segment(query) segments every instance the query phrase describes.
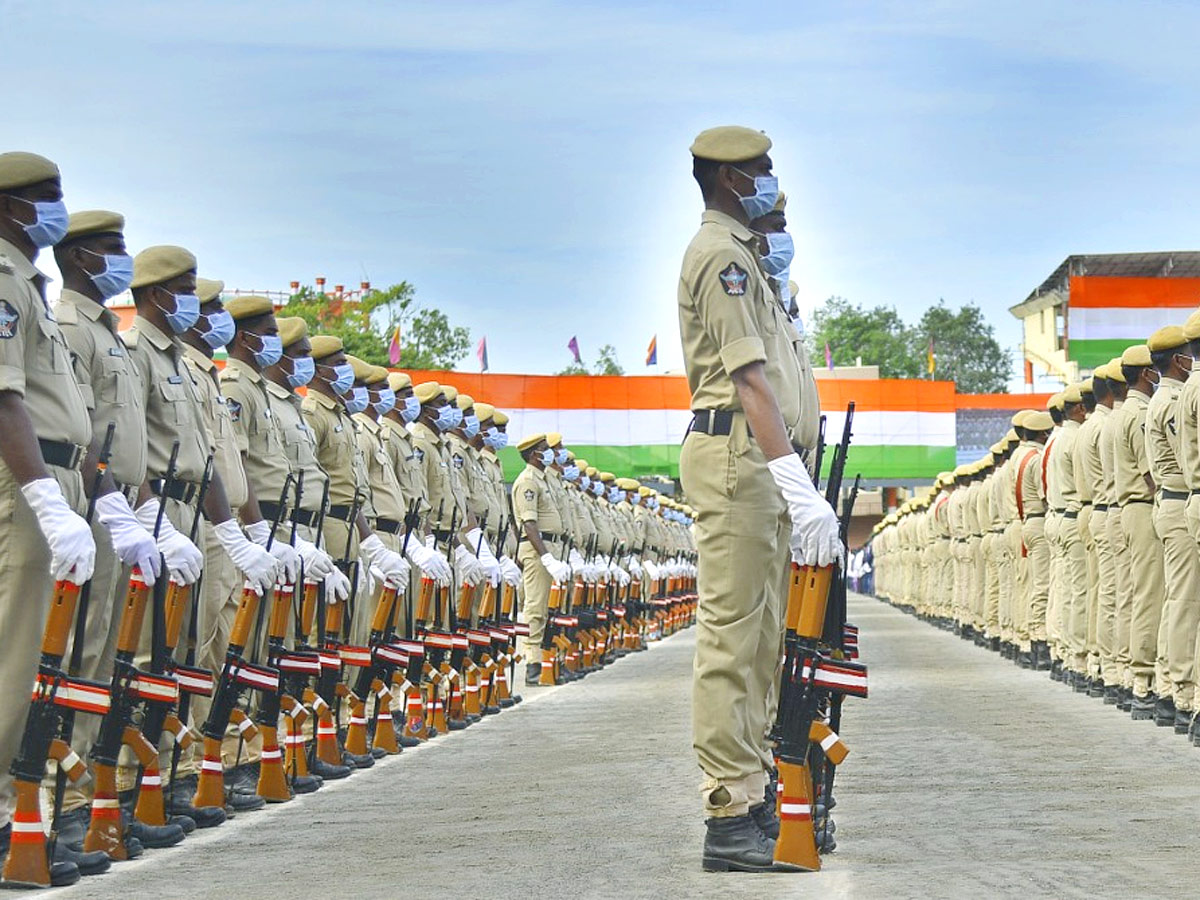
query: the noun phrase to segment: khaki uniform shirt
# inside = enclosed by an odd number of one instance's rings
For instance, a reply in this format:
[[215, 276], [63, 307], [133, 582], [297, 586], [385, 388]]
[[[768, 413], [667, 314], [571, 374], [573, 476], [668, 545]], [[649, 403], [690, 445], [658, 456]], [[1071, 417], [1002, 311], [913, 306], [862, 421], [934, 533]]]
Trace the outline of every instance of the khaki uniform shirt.
[[1102, 404], [1097, 404], [1095, 409], [1081, 426], [1075, 440], [1074, 469], [1076, 488], [1081, 505], [1089, 502], [1103, 504], [1109, 503], [1105, 489], [1104, 478], [1100, 452], [1100, 440], [1102, 429], [1110, 410]]
[[1078, 511], [1081, 507], [1081, 499], [1078, 491], [1075, 473], [1078, 457], [1078, 440], [1081, 424], [1068, 418], [1064, 423], [1057, 439], [1055, 451], [1050, 463], [1054, 468], [1054, 483], [1065, 510]]
[[1121, 506], [1136, 500], [1153, 500], [1153, 493], [1143, 476], [1149, 474], [1150, 468], [1145, 439], [1146, 413], [1150, 398], [1139, 391], [1130, 388], [1123, 406], [1114, 418], [1114, 455], [1116, 499]]
[[1200, 361], [1181, 388], [1177, 401], [1176, 424], [1178, 435], [1178, 459], [1188, 490], [1200, 489]]
[[1056, 458], [1058, 454], [1057, 444], [1062, 431], [1062, 426], [1056, 426], [1042, 449], [1042, 458], [1039, 464], [1041, 469], [1044, 493], [1046, 497], [1048, 509], [1053, 511], [1060, 512], [1064, 509], [1064, 502], [1057, 480], [1057, 465]]
[[220, 475], [231, 510], [235, 512], [248, 501], [247, 480], [235, 432], [231, 411], [220, 389], [216, 367], [212, 360], [203, 353], [190, 345], [184, 345], [184, 362], [193, 381], [203, 398], [201, 409], [206, 425], [213, 440], [214, 466]]
[[1151, 476], [1157, 488], [1186, 493], [1188, 489], [1180, 463], [1180, 448], [1177, 422], [1178, 414], [1178, 400], [1184, 387], [1183, 382], [1164, 376], [1149, 402], [1146, 413], [1145, 432], [1145, 451], [1149, 462]]
[[464, 493], [464, 500], [468, 511], [480, 522], [486, 515], [494, 527], [496, 523], [496, 514], [488, 508], [488, 496], [482, 480], [482, 473], [477, 453], [461, 436], [455, 433], [450, 433], [445, 437], [451, 466], [451, 477], [458, 480], [459, 489]]
[[1043, 447], [1031, 441], [1024, 441], [1019, 445], [1013, 458], [1017, 461], [1014, 496], [1020, 498], [1018, 508], [1023, 518], [1027, 518], [1034, 514], [1045, 513], [1047, 507], [1041, 465]]
[[10, 243], [0, 238], [0, 391], [11, 391], [22, 396], [37, 435], [40, 439], [69, 443], [85, 448], [90, 442], [92, 429], [86, 404], [73, 372], [67, 343], [44, 298], [45, 276]]
[[[230, 357], [220, 375], [220, 386], [225, 398], [237, 448], [243, 457], [245, 473], [259, 500], [276, 504], [292, 467], [285, 449], [283, 436], [267, 393], [266, 380], [250, 365]], [[306, 482], [305, 490], [321, 490], [321, 481]], [[294, 503], [294, 497], [289, 497], [288, 504]]]
[[[302, 412], [315, 438], [317, 450], [317, 461], [330, 478], [329, 501], [331, 505], [350, 505], [354, 503], [356, 491], [365, 490], [366, 484], [365, 475], [360, 485], [357, 437], [353, 422], [340, 402], [311, 389], [302, 402]], [[364, 515], [369, 515], [364, 504]]]
[[[547, 483], [546, 472], [527, 464], [525, 469], [514, 480], [512, 496], [514, 512], [518, 522], [535, 521], [539, 531], [559, 535], [564, 529], [558, 506], [554, 502]], [[529, 545], [532, 552], [532, 545], [522, 541], [522, 547]]]
[[110, 423], [115, 424], [109, 469], [115, 481], [124, 486], [139, 486], [145, 481], [147, 452], [147, 434], [138, 373], [117, 331], [117, 317], [113, 312], [83, 295], [70, 290], [64, 290], [53, 310], [70, 350], [74, 372], [91, 417], [93, 437], [102, 441]]
[[461, 492], [455, 490], [451, 477], [451, 465], [449, 453], [442, 437], [424, 423], [419, 421], [412, 424], [411, 431], [418, 463], [423, 467], [431, 510], [430, 519], [431, 527], [441, 530], [448, 529], [457, 508], [459, 522], [464, 521], [466, 507]]
[[384, 417], [383, 426], [388, 438], [385, 445], [391, 458], [406, 510], [413, 501], [419, 502], [419, 512], [422, 516], [429, 510], [428, 493], [425, 482], [424, 467], [417, 462], [416, 449], [411, 434], [404, 424], [389, 417]]
[[394, 458], [389, 449], [390, 433], [380, 424], [364, 413], [359, 413], [352, 417], [358, 428], [358, 447], [365, 464], [366, 473], [371, 492], [372, 502], [376, 516], [402, 522], [406, 513], [406, 505], [396, 474]]
[[202, 479], [208, 456], [217, 452], [207, 423], [206, 394], [184, 362], [184, 347], [177, 337], [165, 334], [154, 325], [139, 315], [122, 337], [138, 370], [148, 434], [147, 474], [152, 480], [165, 477], [174, 440], [181, 442], [176, 465], [176, 479], [196, 484]]
[[702, 216], [702, 225], [685, 252], [678, 288], [678, 315], [693, 409], [741, 410], [731, 374], [749, 364], [762, 362], [789, 434], [795, 435], [801, 422], [801, 370], [794, 346], [800, 337], [759, 265], [756, 237], [748, 228], [723, 213], [707, 209]]
[[290, 390], [267, 380], [265, 384], [267, 401], [282, 447], [282, 455], [293, 475], [298, 478], [303, 474], [300, 508], [309, 511], [316, 511], [320, 509], [326, 474], [317, 461], [317, 447], [315, 435], [303, 417], [301, 397]]
[[1116, 432], [1118, 424], [1118, 414], [1125, 401], [1117, 401], [1104, 419], [1101, 428], [1101, 434], [1098, 441], [1100, 457], [1104, 478], [1104, 501], [1111, 506], [1118, 504], [1118, 496], [1116, 486], [1116, 471], [1115, 454]]

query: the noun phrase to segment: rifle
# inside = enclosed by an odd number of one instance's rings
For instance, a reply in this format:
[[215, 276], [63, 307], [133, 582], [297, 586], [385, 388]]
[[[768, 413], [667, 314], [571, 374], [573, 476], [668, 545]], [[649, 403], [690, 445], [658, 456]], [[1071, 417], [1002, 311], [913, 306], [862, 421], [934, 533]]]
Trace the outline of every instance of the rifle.
[[[405, 694], [405, 724], [402, 737], [411, 740], [425, 741], [431, 736], [429, 717], [425, 714], [426, 702], [423, 692], [423, 683], [432, 673], [432, 666], [426, 659], [424, 632], [430, 620], [430, 611], [437, 587], [433, 579], [424, 574], [420, 580], [416, 602], [409, 604], [409, 614], [407, 620], [406, 640], [402, 645], [408, 654], [408, 662], [401, 688]], [[442, 497], [433, 523], [442, 522], [445, 501]], [[436, 535], [433, 544], [436, 549]]]
[[812, 477], [815, 486], [819, 488], [821, 476], [821, 468], [825, 446], [825, 439], [827, 419], [825, 415], [821, 414], [819, 418], [818, 433], [818, 437], [815, 450], [814, 469]]
[[[562, 605], [565, 592], [565, 585], [556, 579], [551, 583], [547, 603], [547, 619], [544, 627], [541, 646], [542, 656], [539, 686], [553, 686], [559, 682], [559, 663], [558, 654], [555, 648], [557, 635], [555, 629], [565, 617], [560, 617], [558, 613]], [[561, 557], [564, 562], [569, 557], [569, 541], [564, 540]]]
[[[321, 727], [332, 730], [332, 723], [327, 721], [323, 725], [322, 714], [328, 715], [328, 706], [317, 690], [304, 684], [311, 675], [319, 688], [327, 668], [336, 673], [340, 666], [339, 660], [320, 651], [320, 636], [324, 634], [325, 622], [325, 586], [323, 582], [311, 582], [305, 579], [299, 615], [295, 623], [297, 652], [317, 654], [317, 670], [296, 675], [298, 691], [303, 703], [290, 712], [287, 721], [287, 748], [285, 764], [293, 778], [309, 776], [309, 764], [315, 763], [317, 744], [315, 740], [311, 749], [312, 758], [306, 750], [302, 725], [308, 715], [305, 706], [310, 706], [317, 717], [318, 739]], [[325, 477], [321, 501], [313, 526], [315, 539], [320, 542], [330, 491], [330, 479]], [[339, 765], [340, 759], [334, 730], [332, 755]], [[311, 646], [308, 641], [316, 624], [318, 647]]]
[[[74, 677], [81, 663], [87, 614], [87, 593], [91, 580], [81, 586], [64, 579], [54, 583], [41, 648], [38, 670], [19, 750], [10, 767], [16, 794], [10, 848], [2, 869], [2, 883], [7, 886], [47, 887], [51, 885], [50, 869], [66, 777], [79, 782], [86, 774], [86, 766], [69, 745], [75, 711], [103, 712], [108, 693], [103, 685]], [[57, 763], [55, 804], [49, 840], [43, 835], [39, 788], [48, 761], [52, 759]], [[101, 481], [106, 470], [115, 428], [110, 423], [100, 455], [85, 518], [91, 524]], [[76, 628], [68, 671], [62, 669], [73, 621]]]
[[[277, 668], [252, 663], [243, 655], [251, 637], [251, 627], [257, 616], [262, 597], [256, 588], [247, 583], [243, 587], [226, 651], [225, 659], [217, 683], [208, 717], [202, 729], [203, 741], [203, 759], [196, 792], [192, 802], [195, 807], [223, 806], [225, 799], [221, 746], [227, 728], [237, 708], [242, 691], [248, 687], [268, 694], [279, 691], [280, 674]], [[269, 552], [286, 506], [292, 476], [290, 471], [286, 477], [279, 505], [265, 548]], [[239, 729], [243, 736], [256, 727], [243, 714], [237, 716]]]
[[[194, 666], [200, 593], [194, 585], [183, 585], [171, 579], [164, 570], [164, 577], [155, 586], [152, 609], [152, 645], [150, 671], [154, 675], [173, 679], [178, 686], [177, 713], [164, 704], [152, 704], [146, 710], [141, 729], [143, 735], [152, 746], [158, 747], [164, 729], [168, 728], [175, 737], [169, 783], [173, 788], [179, 759], [183, 750], [190, 748], [198, 736], [185, 724], [192, 692], [210, 697], [212, 690], [212, 673]], [[166, 818], [160, 778], [147, 780], [145, 768], [139, 765], [136, 817], [145, 824], [164, 825]], [[196, 499], [196, 506], [189, 532], [189, 539], [195, 544], [205, 496], [209, 487], [214, 459], [210, 453], [206, 461]], [[183, 612], [190, 599], [191, 605], [189, 624], [189, 662], [182, 666], [176, 664], [174, 658]]]
[[[159, 789], [158, 805], [161, 810], [161, 781], [158, 769], [158, 751], [133, 723], [135, 711], [140, 703], [173, 705], [179, 690], [173, 678], [154, 677], [137, 669], [133, 662], [138, 649], [149, 591], [137, 566], [132, 569], [121, 613], [113, 672], [108, 690], [108, 701], [97, 739], [89, 754], [94, 764], [95, 782], [90, 824], [83, 845], [85, 852], [102, 850], [117, 859], [127, 858], [116, 785], [116, 768], [121, 747], [128, 746], [137, 758], [146, 790]], [[153, 534], [157, 541], [165, 511], [165, 500], [174, 482], [179, 445], [177, 440], [173, 445], [163, 480], [162, 496]]]

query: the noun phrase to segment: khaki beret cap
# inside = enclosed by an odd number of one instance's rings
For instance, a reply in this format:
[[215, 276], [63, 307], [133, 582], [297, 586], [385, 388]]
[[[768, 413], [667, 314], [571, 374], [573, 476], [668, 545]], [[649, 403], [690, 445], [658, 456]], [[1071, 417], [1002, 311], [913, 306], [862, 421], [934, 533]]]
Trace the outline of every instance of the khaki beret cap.
[[367, 385], [382, 385], [386, 387], [389, 372], [387, 368], [380, 366], [372, 366], [371, 372], [365, 380]]
[[562, 434], [557, 432], [550, 432], [545, 435], [547, 442], [550, 447], [556, 447], [562, 445]]
[[645, 485], [641, 485], [638, 489], [639, 497], [647, 497], [655, 493], [654, 489], [649, 487]]
[[639, 489], [640, 485], [635, 479], [627, 478], [620, 478], [616, 480], [618, 488], [625, 491], [634, 491]]
[[1090, 394], [1094, 393], [1094, 381], [1092, 376], [1089, 377], [1080, 382], [1077, 386], [1081, 394]]
[[567, 452], [568, 462], [573, 462], [576, 458], [576, 454], [572, 451], [568, 450]]
[[351, 366], [354, 372], [354, 377], [356, 381], [362, 381], [365, 383], [373, 373], [374, 366], [352, 355], [346, 354], [346, 360]]
[[797, 283], [795, 281], [789, 280], [788, 284], [790, 297], [794, 298], [798, 296], [799, 290]]
[[311, 348], [311, 355], [314, 360], [319, 360], [345, 350], [344, 349], [343, 341], [338, 337], [330, 335], [316, 335], [310, 338]]
[[496, 410], [493, 416], [493, 421], [496, 426], [506, 426], [510, 420], [508, 414], [500, 410]]
[[1157, 330], [1147, 339], [1147, 347], [1150, 352], [1155, 352], [1174, 349], [1184, 346], [1189, 340], [1184, 334], [1183, 327], [1176, 325], [1168, 325]]
[[450, 385], [441, 385], [441, 391], [448, 402], [455, 403], [458, 396], [458, 389]]
[[[197, 278], [196, 283], [196, 294], [199, 299], [201, 305], [208, 303], [220, 297], [224, 289], [225, 285], [223, 281], [219, 280], [203, 278]], [[231, 312], [236, 321], [237, 316]], [[225, 309], [229, 309], [228, 304]]]
[[0, 154], [0, 190], [15, 189], [45, 181], [60, 178], [60, 171], [56, 164], [42, 156], [27, 152], [14, 151]]
[[439, 383], [432, 381], [417, 384], [414, 388], [414, 393], [421, 404], [427, 404], [434, 401], [439, 397], [444, 396], [443, 389]]
[[1104, 363], [1093, 368], [1093, 378], [1101, 378], [1108, 379], [1109, 363]]
[[1107, 379], [1113, 381], [1124, 384], [1126, 381], [1121, 366], [1121, 358], [1118, 357], [1108, 362], [1106, 370], [1106, 375]]
[[1082, 393], [1078, 384], [1074, 384], [1068, 386], [1061, 394], [1064, 403], [1078, 403], [1082, 402]]
[[523, 452], [535, 446], [546, 439], [545, 433], [535, 433], [527, 436], [517, 443], [517, 447], [518, 451]]
[[307, 336], [307, 326], [305, 320], [299, 317], [283, 317], [275, 319], [283, 347], [288, 347]]
[[585, 459], [581, 458], [576, 458], [575, 463], [582, 473], [586, 474], [586, 471], [590, 466], [589, 462]]
[[966, 477], [969, 473], [969, 468], [965, 465], [957, 465], [953, 472], [954, 477]]
[[615, 482], [616, 477], [613, 473], [609, 472], [601, 472], [599, 477], [602, 482], [606, 483], [610, 483]]
[[989, 452], [980, 459], [977, 464], [979, 470], [981, 471], [995, 464], [995, 457], [993, 453]]
[[1190, 314], [1182, 327], [1183, 334], [1187, 340], [1191, 341], [1200, 338], [1200, 310], [1197, 310]]
[[1014, 429], [1010, 428], [1006, 434], [1004, 439], [1010, 444], [1014, 444], [1018, 443], [1020, 439]]
[[228, 301], [224, 305], [235, 321], [239, 321], [272, 313], [274, 309], [273, 301], [268, 297], [256, 295], [238, 295]]
[[136, 288], [163, 283], [197, 268], [196, 258], [189, 250], [173, 245], [158, 245], [144, 249], [134, 257], [134, 274], [131, 287]]
[[741, 162], [757, 158], [770, 150], [772, 143], [763, 132], [741, 126], [719, 126], [702, 131], [692, 143], [690, 150], [694, 157], [720, 162]]
[[399, 372], [391, 372], [387, 379], [389, 387], [394, 391], [401, 391], [411, 386], [412, 382], [411, 378], [407, 373]]
[[1010, 421], [1011, 425], [1015, 427], [1023, 427], [1025, 418], [1035, 411], [1031, 409], [1023, 409], [1014, 414]]
[[1143, 344], [1138, 344], [1128, 348], [1121, 354], [1121, 364], [1125, 366], [1138, 367], [1151, 365], [1150, 351], [1147, 345]]
[[456, 404], [459, 409], [465, 411], [465, 410], [474, 406], [474, 398], [467, 394], [463, 393], [459, 393], [456, 400]]
[[936, 479], [944, 484], [949, 482], [953, 480], [954, 476], [953, 472], [949, 471], [944, 471], [939, 473]]
[[785, 211], [787, 202], [787, 196], [783, 191], [779, 191], [778, 198], [776, 203], [773, 208], [772, 212], [781, 212]]
[[1003, 441], [999, 441], [990, 446], [989, 450], [994, 456], [1003, 453], [1006, 448], [1006, 445]]
[[1062, 391], [1054, 394], [1048, 399], [1046, 409], [1056, 409], [1061, 411], [1063, 409], [1064, 401]]
[[598, 470], [595, 466], [589, 465], [586, 470], [586, 474], [591, 478], [596, 478], [599, 474]]
[[475, 414], [481, 422], [491, 419], [495, 411], [494, 407], [490, 404], [480, 401], [474, 403]]
[[87, 210], [70, 214], [68, 221], [68, 228], [64, 241], [68, 241], [86, 236], [98, 234], [123, 234], [125, 222], [124, 216], [115, 212], [104, 210]]
[[1026, 417], [1024, 426], [1027, 430], [1031, 430], [1037, 432], [1050, 431], [1054, 426], [1054, 421], [1048, 412], [1033, 412]]

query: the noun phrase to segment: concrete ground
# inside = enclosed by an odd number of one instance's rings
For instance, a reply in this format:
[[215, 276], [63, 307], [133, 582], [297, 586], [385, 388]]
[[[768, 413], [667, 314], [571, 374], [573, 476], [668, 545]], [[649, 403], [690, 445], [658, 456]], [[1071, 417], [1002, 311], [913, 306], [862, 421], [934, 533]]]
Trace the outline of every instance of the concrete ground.
[[847, 701], [842, 734], [853, 751], [838, 777], [838, 850], [817, 874], [723, 875], [701, 873], [698, 774], [691, 753], [689, 687], [694, 635], [687, 631], [567, 688], [527, 689], [524, 705], [287, 804], [254, 813], [67, 889], [43, 893], [66, 898], [221, 898], [242, 895], [495, 898], [912, 897], [1200, 897], [1190, 872], [1200, 853], [1200, 752], [1166, 730], [1137, 721], [868, 598], [852, 597], [850, 618], [860, 626], [863, 657], [871, 666], [871, 699]]

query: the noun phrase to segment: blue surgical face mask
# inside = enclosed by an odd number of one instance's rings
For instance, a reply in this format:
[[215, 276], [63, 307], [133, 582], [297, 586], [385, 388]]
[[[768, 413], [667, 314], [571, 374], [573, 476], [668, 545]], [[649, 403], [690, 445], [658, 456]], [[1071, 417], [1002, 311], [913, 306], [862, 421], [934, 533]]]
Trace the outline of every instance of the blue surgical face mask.
[[235, 323], [230, 312], [221, 310], [206, 316], [208, 330], [201, 333], [200, 335], [213, 350], [226, 346], [232, 339], [235, 332]]
[[445, 408], [449, 411], [451, 418], [450, 430], [458, 428], [462, 424], [463, 418], [463, 412], [455, 406], [449, 406]]
[[440, 432], [447, 432], [455, 427], [455, 413], [460, 412], [455, 408], [448, 405], [438, 408], [437, 413], [437, 417], [434, 424]]
[[557, 463], [561, 466], [565, 466], [569, 459], [567, 450], [560, 447], [555, 454]]
[[478, 417], [474, 415], [468, 415], [464, 417], [463, 426], [464, 433], [467, 439], [473, 439], [479, 432], [480, 425]]
[[594, 480], [591, 485], [591, 489], [594, 495], [598, 497], [602, 497], [604, 493], [604, 488], [603, 483], [599, 480]]
[[585, 492], [590, 490], [591, 484], [591, 479], [585, 475], [580, 476], [580, 489]]
[[551, 466], [554, 460], [554, 451], [550, 449], [541, 450], [541, 460], [544, 466]]
[[292, 358], [292, 373], [287, 376], [287, 381], [292, 388], [298, 388], [307, 385], [315, 375], [315, 364], [310, 356]]
[[755, 193], [747, 197], [739, 196], [740, 202], [749, 219], [753, 220], [765, 215], [773, 210], [778, 200], [779, 193], [777, 176], [752, 176], [736, 167], [732, 168], [744, 176], [753, 180], [755, 187]]
[[84, 248], [80, 248], [91, 255], [101, 257], [105, 262], [105, 269], [97, 274], [88, 273], [89, 277], [101, 295], [104, 300], [116, 296], [129, 288], [133, 277], [133, 258], [127, 254], [101, 254]]
[[492, 449], [496, 449], [496, 439], [500, 432], [494, 426], [491, 426], [484, 432], [483, 439], [485, 446]]
[[509, 445], [509, 439], [507, 433], [503, 432], [498, 432], [496, 437], [494, 449], [499, 450]]
[[174, 310], [169, 312], [161, 307], [168, 324], [174, 333], [181, 334], [195, 325], [200, 315], [200, 302], [198, 296], [193, 293], [187, 294], [172, 294], [175, 303]]
[[610, 503], [615, 504], [619, 503], [623, 497], [623, 493], [617, 488], [611, 488], [608, 493], [608, 499]]
[[261, 348], [253, 353], [255, 361], [261, 368], [266, 368], [278, 362], [282, 355], [283, 349], [281, 339], [278, 335], [271, 335], [255, 335], [261, 344]]
[[337, 395], [343, 395], [349, 391], [353, 385], [354, 379], [353, 367], [348, 363], [344, 363], [334, 366], [323, 366], [321, 368], [332, 369], [334, 376], [329, 382], [332, 389]]
[[575, 481], [579, 476], [579, 471], [578, 467], [572, 464], [569, 464], [564, 467], [563, 474], [564, 479], [571, 482]]
[[[768, 253], [759, 258], [763, 269], [768, 275], [778, 275], [788, 270], [794, 256], [794, 244], [792, 236], [786, 232], [770, 233], [765, 235], [768, 247]], [[782, 285], [786, 287], [786, 280]]]
[[344, 395], [343, 400], [346, 410], [351, 414], [355, 414], [364, 412], [369, 404], [369, 394], [367, 388], [362, 386], [354, 386], [348, 394]]
[[381, 415], [385, 415], [395, 407], [396, 403], [396, 396], [394, 391], [389, 388], [385, 388], [379, 391], [379, 396], [374, 405], [377, 412]]
[[420, 401], [414, 396], [409, 396], [404, 399], [402, 408], [400, 410], [401, 416], [406, 423], [414, 421], [420, 413]]
[[33, 224], [22, 224], [23, 229], [37, 248], [46, 248], [58, 243], [67, 235], [69, 216], [65, 203], [61, 200], [53, 201], [30, 201], [17, 197], [35, 208], [36, 219]]

